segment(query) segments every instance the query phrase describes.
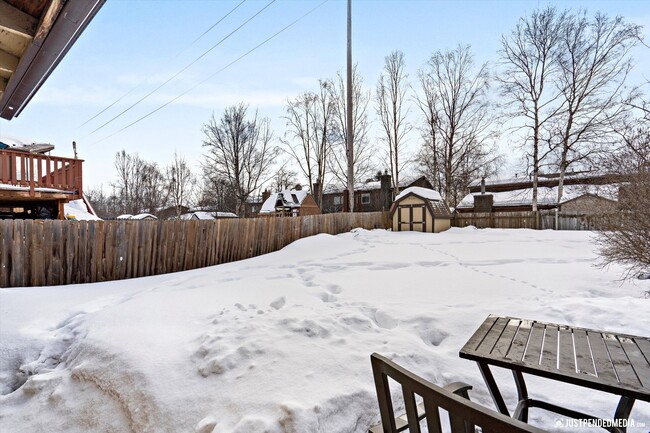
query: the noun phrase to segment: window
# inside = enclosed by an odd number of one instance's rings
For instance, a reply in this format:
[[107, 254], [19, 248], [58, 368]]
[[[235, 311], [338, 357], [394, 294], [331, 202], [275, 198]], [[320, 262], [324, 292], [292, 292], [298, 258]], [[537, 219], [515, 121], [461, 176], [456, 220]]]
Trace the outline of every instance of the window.
[[337, 195], [333, 197], [333, 204], [336, 205], [342, 205], [343, 203], [343, 196], [341, 195]]
[[361, 196], [361, 203], [364, 204], [370, 204], [370, 194], [368, 193], [363, 193]]

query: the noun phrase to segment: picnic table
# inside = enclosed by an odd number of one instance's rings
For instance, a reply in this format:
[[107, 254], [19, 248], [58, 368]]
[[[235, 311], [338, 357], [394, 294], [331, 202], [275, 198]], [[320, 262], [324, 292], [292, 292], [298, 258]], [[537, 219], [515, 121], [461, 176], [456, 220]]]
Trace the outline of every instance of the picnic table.
[[[513, 414], [514, 418], [527, 422], [529, 408], [536, 407], [576, 419], [590, 420], [612, 432], [625, 432], [635, 400], [650, 402], [650, 338], [515, 318], [489, 315], [461, 350], [458, 356], [477, 362], [490, 393], [498, 410], [505, 415], [510, 415], [490, 368], [495, 365], [512, 371], [518, 394], [518, 402]], [[529, 398], [523, 373], [572, 384], [617, 395], [620, 399], [611, 424], [603, 419], [548, 402]]]

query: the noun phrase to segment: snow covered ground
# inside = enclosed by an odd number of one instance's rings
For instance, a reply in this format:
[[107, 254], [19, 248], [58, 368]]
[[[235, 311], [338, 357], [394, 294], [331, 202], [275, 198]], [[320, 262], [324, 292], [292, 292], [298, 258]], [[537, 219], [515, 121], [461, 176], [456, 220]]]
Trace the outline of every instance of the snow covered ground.
[[[639, 335], [650, 335], [650, 301], [642, 293], [650, 288], [650, 281], [619, 282], [620, 268], [596, 269], [592, 233], [519, 230], [478, 230], [466, 227], [437, 234], [399, 233], [357, 230], [340, 236], [320, 235], [300, 240], [275, 253], [239, 262], [188, 272], [100, 284], [0, 290], [0, 432], [184, 432], [215, 433], [364, 432], [379, 420], [368, 355], [377, 351], [438, 384], [459, 380], [473, 384], [472, 399], [493, 407], [475, 363], [458, 358], [458, 351], [489, 313], [599, 328]], [[617, 398], [531, 377], [528, 390], [535, 396], [564, 402], [577, 409], [611, 418]], [[650, 427], [650, 403], [636, 402], [631, 418]], [[497, 376], [510, 403], [516, 395], [511, 376], [500, 370]], [[533, 410], [531, 422], [555, 430], [554, 419]], [[628, 430], [647, 433], [649, 427]]]

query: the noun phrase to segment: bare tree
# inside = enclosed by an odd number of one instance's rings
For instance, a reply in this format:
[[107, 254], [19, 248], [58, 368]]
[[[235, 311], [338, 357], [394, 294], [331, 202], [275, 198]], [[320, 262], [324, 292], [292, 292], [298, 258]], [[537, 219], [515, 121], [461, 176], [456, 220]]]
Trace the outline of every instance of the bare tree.
[[405, 142], [405, 136], [411, 128], [406, 119], [409, 111], [405, 105], [406, 101], [406, 92], [408, 88], [408, 75], [405, 71], [405, 65], [404, 54], [400, 51], [395, 51], [385, 57], [384, 67], [377, 84], [376, 97], [377, 106], [376, 110], [379, 117], [384, 134], [383, 138], [389, 147], [389, 162], [394, 192], [398, 195], [399, 187], [400, 158]]
[[275, 193], [286, 189], [290, 189], [297, 184], [296, 172], [285, 167], [287, 166], [282, 166], [276, 172], [272, 180], [272, 189]]
[[165, 204], [164, 187], [164, 179], [156, 163], [146, 161], [140, 158], [138, 154], [129, 154], [123, 150], [117, 153], [114, 163], [118, 177], [114, 186], [119, 203], [120, 212], [135, 214], [146, 211], [153, 214]]
[[[319, 80], [319, 92], [306, 92], [287, 103], [285, 119], [286, 119], [288, 128], [281, 142], [285, 145], [283, 150], [289, 154], [297, 163], [308, 182], [310, 188], [315, 195], [316, 202], [320, 206], [322, 202], [322, 194], [327, 166], [327, 161], [331, 145], [331, 135], [333, 119], [334, 105], [331, 89], [332, 85], [331, 81], [325, 80]], [[314, 184], [320, 185], [319, 191], [313, 191]]]
[[599, 12], [590, 20], [584, 11], [568, 18], [561, 37], [561, 52], [556, 84], [562, 95], [563, 109], [555, 122], [557, 127], [555, 134], [559, 141], [558, 146], [559, 186], [557, 199], [559, 204], [563, 194], [563, 184], [566, 171], [573, 165], [592, 161], [599, 152], [610, 148], [616, 134], [611, 125], [617, 123], [616, 119], [625, 115], [633, 94], [626, 98], [622, 98], [625, 81], [632, 67], [632, 61], [628, 53], [641, 39], [641, 26], [625, 23], [622, 17], [611, 18]]
[[650, 117], [647, 112], [641, 117], [630, 119], [619, 131], [621, 138], [620, 147], [610, 155], [607, 167], [612, 172], [626, 175], [628, 181], [622, 185], [619, 191], [619, 211], [610, 220], [609, 230], [599, 232], [597, 240], [599, 254], [601, 258], [600, 265], [605, 266], [615, 263], [621, 264], [625, 269], [624, 277], [629, 278], [635, 277], [650, 278]]
[[421, 130], [424, 141], [420, 157], [437, 187], [451, 206], [455, 206], [460, 200], [469, 181], [479, 175], [488, 175], [493, 174], [500, 159], [494, 148], [496, 133], [494, 118], [494, 108], [487, 95], [490, 77], [485, 63], [476, 70], [469, 46], [458, 46], [455, 50], [435, 53], [429, 60], [426, 69], [420, 71], [419, 76], [423, 94], [415, 99], [424, 117], [424, 123]]
[[237, 198], [235, 194], [236, 191], [226, 179], [218, 177], [210, 177], [207, 173], [204, 177], [203, 183], [199, 185], [199, 189], [197, 193], [197, 198], [196, 205], [199, 209], [212, 211], [235, 212], [237, 207]]
[[523, 129], [527, 131], [526, 138], [527, 156], [532, 159], [531, 166], [533, 181], [532, 208], [537, 212], [537, 192], [538, 177], [542, 161], [552, 151], [550, 134], [543, 134], [549, 131], [550, 123], [562, 108], [561, 93], [552, 84], [552, 80], [559, 68], [559, 58], [561, 47], [561, 36], [564, 31], [567, 19], [566, 12], [559, 13], [554, 7], [548, 7], [540, 11], [536, 11], [529, 17], [521, 18], [510, 35], [502, 37], [502, 47], [499, 53], [504, 69], [496, 76], [501, 85], [502, 94], [511, 108], [510, 117], [524, 119]]
[[208, 150], [203, 164], [206, 173], [212, 185], [225, 182], [226, 186], [232, 189], [232, 193], [236, 199], [234, 211], [238, 215], [243, 215], [245, 203], [249, 196], [258, 189], [261, 179], [269, 170], [277, 153], [271, 144], [272, 135], [269, 118], [258, 118], [257, 111], [251, 119], [247, 119], [247, 105], [239, 103], [226, 109], [218, 122], [214, 116], [203, 127], [204, 138], [203, 145]]
[[[357, 73], [357, 65], [353, 67], [352, 83], [352, 131], [354, 156], [352, 161], [354, 177], [353, 184], [366, 180], [373, 174], [373, 164], [374, 148], [371, 144], [368, 137], [369, 129], [368, 108], [370, 100], [370, 90], [366, 91], [363, 87], [363, 78]], [[332, 147], [329, 160], [330, 169], [336, 180], [344, 185], [348, 184], [347, 130], [346, 119], [347, 114], [346, 103], [346, 78], [339, 72], [335, 83], [332, 87], [332, 99], [334, 104], [332, 134]]]
[[176, 216], [179, 217], [182, 211], [181, 206], [188, 206], [192, 200], [193, 194], [195, 190], [196, 178], [192, 172], [183, 155], [174, 152], [173, 160], [166, 168], [166, 178], [168, 203], [176, 208]]

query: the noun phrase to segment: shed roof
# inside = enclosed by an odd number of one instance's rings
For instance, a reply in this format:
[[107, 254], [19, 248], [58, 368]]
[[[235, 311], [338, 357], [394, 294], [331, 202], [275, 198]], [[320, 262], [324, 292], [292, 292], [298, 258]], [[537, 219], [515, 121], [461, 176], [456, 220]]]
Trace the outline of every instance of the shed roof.
[[399, 202], [411, 196], [421, 198], [428, 207], [434, 218], [439, 219], [451, 219], [452, 216], [448, 206], [437, 191], [430, 189], [418, 187], [409, 187], [397, 196], [391, 208], [390, 214], [391, 218], [396, 210]]

